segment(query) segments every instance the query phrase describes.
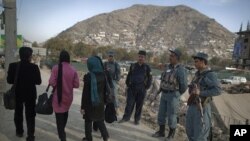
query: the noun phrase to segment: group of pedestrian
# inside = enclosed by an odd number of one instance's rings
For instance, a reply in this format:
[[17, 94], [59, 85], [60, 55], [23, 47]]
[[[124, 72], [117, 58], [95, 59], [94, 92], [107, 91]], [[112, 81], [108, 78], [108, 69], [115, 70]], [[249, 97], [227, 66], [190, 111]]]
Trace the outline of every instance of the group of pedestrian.
[[[16, 137], [23, 137], [24, 132], [23, 123], [23, 110], [25, 106], [25, 114], [27, 126], [27, 134], [26, 141], [35, 141], [35, 118], [36, 114], [35, 110], [36, 102], [37, 95], [36, 86], [41, 84], [41, 76], [40, 72], [39, 67], [31, 62], [32, 56], [32, 49], [28, 47], [21, 47], [19, 50], [20, 61], [10, 64], [8, 69], [7, 80], [8, 84], [14, 84], [15, 79], [17, 78], [16, 85], [16, 105], [14, 115], [14, 121], [16, 129]], [[92, 129], [91, 125], [93, 121], [97, 123], [97, 125], [101, 132], [103, 137], [103, 141], [107, 141], [109, 137], [106, 127], [104, 123], [104, 103], [106, 87], [105, 88], [106, 80], [106, 76], [104, 73], [104, 66], [101, 59], [97, 56], [89, 57], [87, 64], [89, 72], [84, 76], [84, 87], [82, 95], [81, 112], [85, 120], [85, 132], [86, 138], [83, 138], [83, 141], [92, 141], [91, 131]], [[68, 113], [73, 100], [73, 88], [79, 88], [79, 78], [76, 70], [70, 63], [70, 56], [68, 52], [64, 50], [60, 52], [59, 59], [59, 63], [52, 68], [51, 75], [49, 79], [49, 84], [53, 87], [54, 91], [53, 95], [52, 102], [53, 109], [55, 113], [58, 136], [61, 141], [66, 141], [66, 137], [65, 128], [67, 123], [68, 117]]]
[[[112, 86], [114, 93], [114, 104], [117, 112], [119, 107], [118, 94], [117, 88], [121, 75], [119, 64], [114, 59], [114, 52], [108, 52], [108, 61], [103, 63], [100, 57], [96, 56], [89, 57], [87, 61], [88, 73], [84, 75], [83, 81], [84, 83], [80, 111], [85, 121], [85, 137], [81, 140], [86, 141], [92, 141], [92, 130], [94, 124], [96, 129], [100, 130], [103, 140], [108, 141], [109, 135], [104, 121], [105, 117], [104, 109], [105, 111], [107, 83]], [[189, 90], [188, 108], [186, 116], [186, 130], [189, 141], [206, 141], [210, 131], [211, 121], [211, 109], [210, 104], [212, 100], [212, 96], [216, 96], [220, 94], [220, 89], [218, 80], [214, 72], [208, 69], [208, 56], [204, 53], [196, 53], [193, 57], [197, 71], [190, 85]], [[25, 106], [25, 111], [27, 127], [27, 141], [35, 141], [35, 118], [36, 114], [35, 109], [37, 94], [35, 85], [41, 85], [41, 76], [39, 67], [31, 62], [32, 53], [32, 49], [28, 47], [22, 47], [19, 49], [20, 61], [10, 64], [8, 69], [7, 82], [13, 84], [16, 76], [18, 78], [16, 84], [16, 106], [14, 115], [14, 119], [16, 130], [16, 136], [22, 137], [24, 132], [23, 125], [23, 109]], [[180, 97], [188, 88], [187, 73], [184, 66], [179, 62], [182, 54], [179, 49], [170, 50], [169, 60], [170, 64], [166, 66], [161, 76], [160, 88], [158, 93], [161, 93], [161, 97], [158, 115], [159, 130], [151, 136], [156, 137], [165, 137], [165, 126], [167, 122], [169, 127], [169, 132], [166, 140], [171, 141], [174, 137], [177, 124], [177, 114], [179, 105]], [[70, 63], [70, 56], [68, 52], [64, 50], [60, 52], [58, 64], [52, 68], [51, 75], [49, 79], [49, 84], [54, 88], [52, 103], [53, 109], [55, 113], [58, 136], [61, 141], [66, 141], [66, 136], [65, 129], [68, 118], [69, 110], [73, 100], [73, 89], [79, 87], [79, 78], [76, 69]], [[144, 101], [147, 91], [151, 87], [152, 78], [151, 67], [145, 62], [146, 56], [146, 51], [138, 51], [138, 58], [137, 62], [131, 64], [126, 80], [127, 92], [126, 107], [122, 118], [119, 123], [129, 122], [135, 106], [134, 121], [134, 125], [139, 125], [141, 117]]]

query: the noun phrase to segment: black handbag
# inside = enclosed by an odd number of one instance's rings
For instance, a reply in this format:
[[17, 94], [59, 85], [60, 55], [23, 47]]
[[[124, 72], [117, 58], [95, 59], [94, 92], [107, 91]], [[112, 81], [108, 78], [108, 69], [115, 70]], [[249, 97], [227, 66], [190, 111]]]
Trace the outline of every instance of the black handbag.
[[105, 103], [113, 103], [115, 99], [114, 92], [113, 84], [111, 83], [113, 83], [111, 79], [110, 82], [105, 74], [106, 86], [105, 84], [106, 89], [105, 98]]
[[38, 97], [38, 101], [35, 108], [36, 113], [46, 115], [51, 115], [53, 112], [52, 101], [54, 90], [53, 88], [52, 93], [49, 97], [48, 94], [48, 93], [50, 85], [48, 85], [47, 89], [46, 87], [46, 92], [45, 92]]
[[108, 123], [114, 123], [112, 122], [117, 121], [116, 111], [115, 108], [114, 103], [108, 103], [105, 108], [105, 121]]
[[12, 87], [3, 94], [4, 107], [9, 110], [14, 110], [16, 106], [16, 96], [15, 91], [18, 78], [19, 69], [20, 67], [20, 63], [18, 63], [17, 66], [16, 70], [14, 83]]
[[15, 90], [12, 86], [11, 89], [10, 89], [6, 92], [5, 92], [3, 97], [4, 105], [6, 109], [11, 110], [15, 109], [16, 103], [15, 96], [16, 98], [15, 94]]

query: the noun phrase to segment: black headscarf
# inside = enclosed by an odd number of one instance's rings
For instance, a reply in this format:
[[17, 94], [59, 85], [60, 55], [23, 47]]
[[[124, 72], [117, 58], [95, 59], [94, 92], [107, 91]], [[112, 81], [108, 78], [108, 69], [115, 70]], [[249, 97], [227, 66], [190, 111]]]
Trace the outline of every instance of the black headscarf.
[[63, 71], [62, 66], [62, 62], [66, 62], [70, 63], [70, 56], [68, 52], [64, 50], [60, 52], [59, 62], [58, 66], [58, 70], [57, 85], [57, 89], [58, 103], [60, 106], [62, 99], [62, 77]]

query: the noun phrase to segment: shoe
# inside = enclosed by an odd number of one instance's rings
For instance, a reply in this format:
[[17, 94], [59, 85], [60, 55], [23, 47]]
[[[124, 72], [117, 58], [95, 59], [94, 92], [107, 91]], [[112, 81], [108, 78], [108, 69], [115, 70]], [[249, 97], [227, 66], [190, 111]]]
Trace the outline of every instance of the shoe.
[[16, 136], [21, 138], [22, 136], [23, 138], [23, 133], [16, 133]]
[[35, 141], [35, 136], [28, 136], [26, 139], [26, 141]]
[[174, 137], [175, 133], [175, 128], [170, 128], [168, 136], [165, 140], [166, 141], [172, 141]]
[[139, 125], [140, 124], [139, 121], [135, 121], [134, 123], [135, 125]]
[[108, 141], [108, 138], [104, 139], [102, 140], [104, 141]]
[[117, 123], [123, 123], [128, 121], [129, 120], [122, 119]]
[[81, 140], [84, 141], [88, 141], [86, 137], [85, 137]]
[[155, 132], [152, 136], [153, 137], [165, 137], [165, 134], [159, 131]]
[[156, 133], [151, 136], [153, 137], [165, 137], [165, 125], [160, 125], [159, 131], [155, 132]]

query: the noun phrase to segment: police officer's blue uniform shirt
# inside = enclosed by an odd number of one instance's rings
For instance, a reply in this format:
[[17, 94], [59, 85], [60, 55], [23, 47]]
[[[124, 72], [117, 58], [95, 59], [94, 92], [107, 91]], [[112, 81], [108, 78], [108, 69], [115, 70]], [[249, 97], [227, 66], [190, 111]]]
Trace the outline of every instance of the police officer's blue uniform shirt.
[[197, 72], [196, 74], [197, 76], [200, 75], [204, 75], [202, 74], [206, 73], [205, 77], [203, 77], [203, 78], [200, 82], [200, 96], [207, 97], [212, 96], [216, 96], [221, 94], [221, 91], [220, 84], [215, 73], [213, 72], [209, 72], [207, 73], [205, 72], [210, 70], [207, 70], [201, 73], [201, 74]]

